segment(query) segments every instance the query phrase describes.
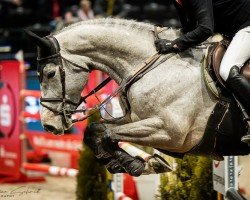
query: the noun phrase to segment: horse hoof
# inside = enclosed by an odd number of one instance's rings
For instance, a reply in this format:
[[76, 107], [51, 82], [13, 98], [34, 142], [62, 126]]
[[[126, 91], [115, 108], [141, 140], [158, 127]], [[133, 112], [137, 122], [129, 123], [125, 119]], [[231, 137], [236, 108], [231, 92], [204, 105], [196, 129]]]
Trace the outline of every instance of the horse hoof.
[[122, 173], [126, 173], [126, 172], [121, 166], [115, 165], [117, 166], [108, 167], [107, 169], [111, 174]]
[[142, 158], [139, 158], [136, 156], [133, 162], [132, 162], [128, 165], [126, 169], [127, 169], [126, 171], [132, 176], [138, 177], [138, 176], [142, 175], [143, 171], [144, 172], [145, 167], [145, 163], [144, 159], [142, 162]]
[[151, 174], [155, 174], [168, 172], [172, 171], [172, 169], [168, 162], [166, 161], [160, 156], [156, 154], [153, 155], [155, 156], [150, 157], [148, 160], [148, 171], [152, 173], [148, 173]]
[[117, 159], [113, 159], [113, 158], [107, 163], [105, 163], [105, 166], [109, 172], [113, 174], [118, 173], [126, 173], [126, 172], [120, 164], [118, 160]]

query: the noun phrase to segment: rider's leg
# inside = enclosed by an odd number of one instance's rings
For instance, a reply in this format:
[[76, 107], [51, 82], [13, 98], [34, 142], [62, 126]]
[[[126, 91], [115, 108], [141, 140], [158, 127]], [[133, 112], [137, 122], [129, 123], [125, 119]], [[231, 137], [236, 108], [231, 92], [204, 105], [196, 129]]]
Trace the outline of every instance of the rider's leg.
[[235, 66], [233, 67], [232, 67], [230, 71], [229, 76], [226, 82], [228, 87], [232, 90], [232, 91], [236, 97], [241, 103], [246, 110], [249, 116], [250, 114], [250, 84], [246, 78], [240, 74], [239, 69], [239, 67]]
[[244, 64], [250, 57], [250, 26], [248, 27], [243, 29], [236, 33], [236, 34], [228, 48], [223, 58], [220, 68], [220, 74], [222, 78], [226, 81], [227, 86], [230, 88], [237, 98], [242, 104], [246, 110], [249, 115], [250, 115], [250, 84], [239, 72], [241, 68]]

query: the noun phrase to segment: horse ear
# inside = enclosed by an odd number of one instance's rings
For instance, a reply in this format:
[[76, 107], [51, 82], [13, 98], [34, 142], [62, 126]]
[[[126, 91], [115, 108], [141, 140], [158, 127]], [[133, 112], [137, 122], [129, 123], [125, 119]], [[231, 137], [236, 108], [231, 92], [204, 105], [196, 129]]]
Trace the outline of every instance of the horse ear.
[[50, 44], [49, 40], [47, 40], [43, 38], [40, 37], [34, 33], [26, 29], [24, 29], [24, 31], [33, 42], [39, 47], [43, 49], [48, 49], [48, 48], [50, 49], [51, 48], [51, 44]]

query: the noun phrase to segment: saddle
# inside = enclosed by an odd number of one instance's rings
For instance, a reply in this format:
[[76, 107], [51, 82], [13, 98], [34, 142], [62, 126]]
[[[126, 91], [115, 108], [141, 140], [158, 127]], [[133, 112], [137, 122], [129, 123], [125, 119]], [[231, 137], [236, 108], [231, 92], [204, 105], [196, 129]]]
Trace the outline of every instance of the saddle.
[[[217, 90], [219, 86], [220, 87], [226, 88], [224, 80], [223, 81], [219, 73], [220, 67], [221, 62], [226, 51], [230, 43], [228, 40], [223, 40], [220, 42], [216, 43], [208, 48], [208, 52], [206, 57], [207, 59], [206, 64], [207, 62], [206, 67], [205, 65], [207, 71], [215, 82], [216, 86], [217, 84]], [[241, 69], [240, 73], [249, 81], [250, 81], [250, 58], [244, 65]]]

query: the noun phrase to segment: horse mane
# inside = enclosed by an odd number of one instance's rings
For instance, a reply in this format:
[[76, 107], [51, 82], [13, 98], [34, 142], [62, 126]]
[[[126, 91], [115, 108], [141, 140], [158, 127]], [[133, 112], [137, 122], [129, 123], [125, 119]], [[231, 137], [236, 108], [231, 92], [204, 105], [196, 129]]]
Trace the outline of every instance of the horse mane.
[[82, 25], [100, 25], [112, 27], [119, 26], [127, 27], [130, 30], [144, 31], [153, 30], [154, 25], [150, 23], [140, 22], [139, 22], [135, 20], [115, 18], [99, 18], [97, 19], [87, 20], [78, 22], [70, 25], [60, 30], [53, 33], [51, 34], [55, 35], [72, 29]]

